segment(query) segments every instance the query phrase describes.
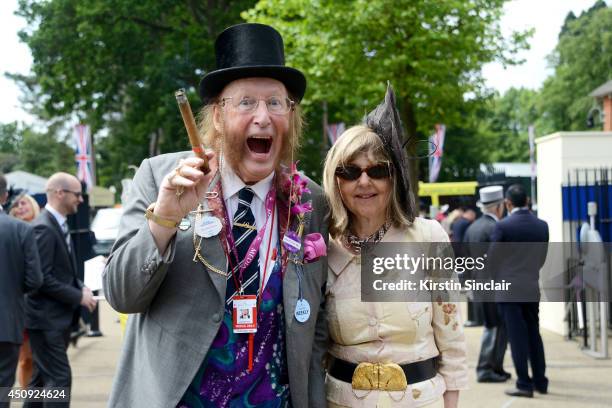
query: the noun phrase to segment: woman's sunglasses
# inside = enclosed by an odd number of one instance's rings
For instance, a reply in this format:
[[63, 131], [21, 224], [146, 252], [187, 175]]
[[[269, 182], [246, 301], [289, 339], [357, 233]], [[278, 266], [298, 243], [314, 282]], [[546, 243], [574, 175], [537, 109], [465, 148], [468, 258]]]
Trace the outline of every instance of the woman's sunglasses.
[[340, 166], [336, 168], [335, 175], [340, 178], [344, 180], [354, 181], [360, 178], [362, 173], [364, 172], [372, 179], [385, 179], [391, 177], [391, 169], [388, 163], [378, 163], [380, 164], [373, 165], [366, 168], [361, 168], [357, 166], [353, 165]]

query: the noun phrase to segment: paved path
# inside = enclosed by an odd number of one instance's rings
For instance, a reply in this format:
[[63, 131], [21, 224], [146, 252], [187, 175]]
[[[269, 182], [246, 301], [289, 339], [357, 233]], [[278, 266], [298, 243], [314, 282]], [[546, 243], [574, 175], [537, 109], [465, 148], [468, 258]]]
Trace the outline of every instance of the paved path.
[[69, 347], [69, 354], [73, 376], [73, 381], [71, 407], [78, 408], [92, 408], [105, 407], [112, 386], [112, 382], [121, 349], [121, 331], [117, 313], [105, 302], [100, 302], [100, 328], [105, 336], [94, 338], [81, 337], [76, 347]]
[[[543, 336], [548, 368], [547, 372], [550, 382], [549, 395], [536, 395], [533, 399], [513, 398], [505, 396], [503, 391], [514, 384], [510, 381], [505, 384], [480, 384], [475, 382], [475, 367], [482, 328], [465, 328], [468, 343], [470, 374], [470, 389], [461, 393], [460, 408], [549, 408], [597, 408], [612, 407], [612, 360], [596, 360], [582, 353], [576, 342], [565, 340], [560, 336], [543, 330]], [[100, 314], [101, 326], [104, 337], [98, 338], [81, 338], [77, 348], [71, 347], [69, 352], [73, 373], [72, 408], [93, 408], [104, 407], [110, 391], [113, 377], [121, 346], [121, 332], [116, 313], [103, 301]], [[505, 358], [506, 370], [514, 374], [509, 352]]]
[[[567, 341], [559, 335], [543, 330], [542, 333], [546, 357], [547, 369], [546, 374], [549, 379], [549, 393], [545, 395], [540, 395], [536, 393], [533, 399], [509, 397], [504, 394], [504, 390], [514, 386], [513, 379], [503, 384], [481, 384], [476, 382], [475, 375], [475, 369], [479, 348], [480, 336], [482, 332], [482, 328], [465, 328], [468, 344], [470, 375], [470, 389], [462, 393], [460, 400], [460, 408], [487, 408], [492, 407], [509, 408], [553, 408], [612, 408], [612, 360], [595, 360], [581, 352], [577, 343], [573, 341]], [[505, 370], [511, 373], [516, 379], [509, 348], [505, 360]]]

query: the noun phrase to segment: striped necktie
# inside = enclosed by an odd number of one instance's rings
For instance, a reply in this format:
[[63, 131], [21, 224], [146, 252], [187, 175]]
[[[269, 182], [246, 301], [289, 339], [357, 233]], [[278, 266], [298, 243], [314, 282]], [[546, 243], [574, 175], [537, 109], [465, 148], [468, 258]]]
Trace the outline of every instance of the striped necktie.
[[[253, 189], [246, 187], [239, 191], [239, 203], [233, 221], [232, 233], [239, 263], [235, 261], [233, 253], [229, 255], [233, 261], [229, 264], [233, 267], [233, 275], [238, 281], [240, 277], [240, 266], [244, 261], [245, 256], [251, 244], [254, 240], [257, 234], [254, 216], [250, 206], [254, 195]], [[242, 278], [242, 285], [245, 295], [254, 295], [258, 293], [259, 287], [259, 250], [248, 267], [244, 270]], [[232, 274], [228, 274], [226, 294], [226, 307], [231, 311], [233, 298], [237, 293], [237, 289]]]

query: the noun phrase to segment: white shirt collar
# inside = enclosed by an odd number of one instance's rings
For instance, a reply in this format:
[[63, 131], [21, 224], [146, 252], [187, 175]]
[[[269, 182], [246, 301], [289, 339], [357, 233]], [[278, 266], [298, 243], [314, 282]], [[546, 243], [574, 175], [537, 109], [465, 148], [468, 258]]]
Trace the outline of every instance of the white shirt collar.
[[48, 203], [45, 205], [45, 209], [49, 211], [52, 214], [59, 224], [61, 227], [66, 222], [67, 218], [61, 214], [54, 208]]
[[527, 210], [530, 208], [527, 206], [523, 207], [516, 207], [511, 210], [510, 214], [513, 214], [518, 211], [523, 210]]
[[484, 211], [483, 215], [488, 216], [494, 219], [495, 221], [499, 221], [499, 218], [495, 215], [497, 214], [485, 212]]
[[[226, 200], [235, 195], [243, 188], [247, 186], [242, 180], [224, 160], [221, 169], [221, 181], [225, 201]], [[248, 186], [252, 189], [257, 197], [258, 197], [263, 203], [271, 187], [275, 172], [273, 171], [270, 175], [256, 183]]]

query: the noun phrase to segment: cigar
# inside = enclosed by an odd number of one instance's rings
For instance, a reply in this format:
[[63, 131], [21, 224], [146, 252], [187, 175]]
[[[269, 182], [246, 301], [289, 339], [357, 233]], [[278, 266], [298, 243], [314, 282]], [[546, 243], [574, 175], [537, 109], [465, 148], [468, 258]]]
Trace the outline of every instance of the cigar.
[[175, 95], [188, 136], [192, 150], [196, 155], [198, 157], [204, 160], [204, 164], [200, 168], [206, 175], [210, 170], [203, 146], [200, 141], [197, 126], [186, 94], [185, 89], [181, 88], [175, 92]]

